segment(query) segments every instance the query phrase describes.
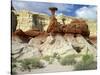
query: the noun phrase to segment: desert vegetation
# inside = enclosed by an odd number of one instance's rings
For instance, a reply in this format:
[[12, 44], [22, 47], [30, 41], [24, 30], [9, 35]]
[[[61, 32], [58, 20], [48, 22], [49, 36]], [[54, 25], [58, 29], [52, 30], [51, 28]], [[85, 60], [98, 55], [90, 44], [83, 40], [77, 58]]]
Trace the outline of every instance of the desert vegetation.
[[72, 65], [76, 64], [75, 56], [73, 55], [67, 55], [61, 59], [60, 60], [61, 65]]
[[[91, 32], [90, 27], [86, 20], [83, 20], [75, 18], [68, 24], [66, 24], [66, 17], [68, 16], [61, 16], [62, 24], [57, 20], [55, 13], [58, 9], [59, 8], [54, 7], [50, 7], [49, 9], [51, 12], [50, 22], [49, 22], [47, 30], [43, 30], [43, 27], [38, 28], [37, 26], [31, 27], [33, 28], [26, 31], [24, 31], [20, 29], [18, 29], [14, 32], [13, 33], [12, 38], [15, 38], [13, 39], [12, 40], [12, 74], [23, 73], [27, 72], [28, 73], [34, 73], [34, 71], [39, 71], [37, 72], [44, 71], [42, 72], [56, 71], [54, 68], [56, 67], [63, 71], [63, 70], [67, 71], [68, 70], [72, 71], [72, 70], [76, 71], [77, 70], [89, 70], [96, 69], [97, 67], [96, 55], [96, 48], [93, 43], [92, 44], [90, 38]], [[38, 22], [39, 19], [37, 17], [37, 22]], [[35, 15], [35, 19], [37, 16], [38, 15]], [[95, 33], [95, 32], [96, 31], [92, 32]], [[37, 23], [35, 24], [38, 25]], [[61, 68], [63, 69], [60, 69]]]
[[97, 63], [98, 62], [94, 61], [94, 56], [92, 54], [88, 54], [88, 50], [86, 54], [82, 56], [82, 60], [75, 65], [75, 70], [90, 70], [97, 69]]

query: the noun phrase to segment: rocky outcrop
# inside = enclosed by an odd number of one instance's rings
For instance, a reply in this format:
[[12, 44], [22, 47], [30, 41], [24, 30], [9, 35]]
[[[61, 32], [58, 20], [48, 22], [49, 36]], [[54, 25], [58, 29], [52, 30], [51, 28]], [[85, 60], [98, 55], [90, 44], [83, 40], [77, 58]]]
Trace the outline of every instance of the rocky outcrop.
[[17, 41], [19, 40], [21, 42], [28, 42], [30, 39], [30, 37], [24, 33], [21, 29], [20, 29], [16, 30], [16, 31], [12, 33], [12, 40]]
[[27, 42], [32, 38], [40, 35], [42, 32], [41, 32], [36, 28], [32, 28], [34, 29], [29, 30], [25, 32], [24, 33], [21, 29], [17, 29], [14, 33], [13, 31], [12, 36], [13, 40], [17, 38], [18, 41], [18, 38], [22, 40], [23, 42]]
[[82, 35], [78, 34], [80, 35], [77, 35], [76, 39], [72, 34], [66, 34], [63, 36], [59, 34], [55, 35], [57, 36], [50, 36], [52, 35], [41, 37], [37, 37], [33, 38], [27, 43], [22, 43], [13, 41], [12, 44], [12, 53], [13, 57], [18, 59], [19, 60], [27, 58], [36, 57], [46, 56], [49, 55], [51, 56], [56, 53], [56, 54], [63, 55], [76, 54], [80, 53], [81, 54], [85, 54], [87, 52], [87, 48], [89, 50], [88, 53], [93, 54], [95, 57], [96, 55], [96, 49], [92, 44], [88, 43], [88, 42]]
[[65, 40], [66, 40], [72, 45], [73, 49], [77, 52], [77, 48], [76, 50], [75, 47], [80, 49], [81, 51], [80, 52], [81, 54], [85, 54], [88, 49], [89, 51], [89, 53], [94, 55], [95, 57], [96, 55], [96, 49], [94, 45], [89, 43], [86, 38], [85, 39], [82, 35], [78, 34], [77, 37], [75, 37], [71, 34], [65, 34], [64, 36]]
[[26, 35], [32, 37], [38, 36], [40, 33], [40, 31], [32, 29], [33, 30], [29, 30], [25, 32]]
[[15, 59], [20, 60], [28, 58], [37, 57], [41, 56], [40, 52], [38, 51], [38, 47], [33, 47], [35, 46], [31, 44], [31, 45], [27, 43], [23, 43], [16, 41], [12, 41], [12, 57]]
[[77, 34], [80, 34], [84, 36], [85, 37], [89, 37], [90, 33], [89, 28], [88, 30], [88, 26], [85, 21], [81, 20], [76, 20], [78, 19], [75, 20], [74, 19], [71, 23], [67, 25], [63, 25], [61, 29], [63, 33]]
[[[16, 39], [18, 40], [14, 41], [16, 40], [11, 40], [13, 41], [12, 44], [12, 54], [15, 58], [22, 59], [34, 57], [48, 56], [47, 55], [53, 56], [55, 53], [61, 55], [76, 54], [81, 53], [83, 54], [87, 52], [88, 49], [89, 53], [94, 55], [95, 57], [96, 55], [96, 47], [94, 47], [94, 45], [90, 43], [89, 38], [90, 30], [89, 32], [88, 26], [85, 21], [76, 19], [71, 22], [70, 24], [66, 25], [62, 25], [58, 22], [57, 21], [56, 16], [55, 18], [55, 14], [54, 14], [57, 9], [55, 8], [50, 8], [50, 9], [52, 13], [52, 15], [50, 21], [49, 26], [47, 30], [48, 31], [43, 31], [43, 32], [34, 27], [33, 28], [33, 29], [23, 32], [23, 31], [19, 29], [14, 32], [13, 35], [13, 36], [17, 37]], [[27, 43], [25, 42], [20, 42], [23, 41], [27, 41]]]
[[60, 33], [61, 32], [59, 26], [60, 25], [57, 21], [57, 19], [53, 16], [52, 16], [50, 21], [49, 26], [47, 30], [47, 32], [53, 34]]
[[[88, 26], [85, 22], [85, 21], [80, 20], [76, 20], [72, 21], [69, 25], [62, 25], [56, 21], [58, 20], [53, 16], [52, 15], [49, 26], [47, 30], [47, 31], [40, 32], [42, 31], [40, 31], [36, 28], [34, 28], [30, 30], [24, 32], [21, 30], [20, 29], [15, 31], [13, 34], [13, 37], [16, 38], [11, 41], [13, 41], [12, 44], [12, 53], [13, 57], [19, 60], [27, 58], [38, 57], [45, 56], [49, 56], [47, 55], [53, 56], [55, 53], [62, 56], [63, 55], [76, 54], [80, 53], [81, 54], [85, 54], [87, 51], [88, 50], [90, 54], [94, 54], [92, 55], [96, 56], [96, 47], [92, 44], [91, 43], [89, 40], [89, 33], [90, 35], [89, 31]], [[28, 42], [25, 42], [26, 41]]]
[[70, 51], [73, 53], [77, 53], [72, 49], [72, 46], [66, 41], [65, 40], [61, 35], [56, 35], [55, 37], [51, 36], [49, 36], [47, 37], [45, 42], [44, 43], [40, 45], [40, 49], [44, 52], [42, 52], [44, 56], [49, 55], [53, 55], [54, 53], [61, 54], [59, 55], [69, 52], [67, 51], [71, 52]]

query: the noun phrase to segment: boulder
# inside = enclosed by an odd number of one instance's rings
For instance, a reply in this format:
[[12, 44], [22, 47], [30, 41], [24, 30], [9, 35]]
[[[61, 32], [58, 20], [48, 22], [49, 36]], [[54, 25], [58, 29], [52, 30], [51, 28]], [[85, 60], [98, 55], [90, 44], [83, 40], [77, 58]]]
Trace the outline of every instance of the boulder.
[[12, 33], [12, 40], [18, 40], [18, 39], [22, 41], [23, 42], [28, 42], [30, 40], [30, 36], [28, 36], [20, 29], [16, 30], [16, 31]]
[[29, 30], [25, 32], [26, 35], [32, 37], [38, 36], [40, 33], [41, 32], [33, 29], [31, 30]]
[[24, 36], [22, 37], [27, 37], [25, 33], [20, 29], [18, 29], [13, 33], [13, 35]]
[[90, 33], [89, 28], [88, 30], [88, 26], [86, 22], [82, 20], [76, 20], [78, 19], [74, 20], [69, 24], [65, 25], [64, 24], [61, 28], [62, 32], [65, 33], [76, 34], [80, 34], [84, 36], [85, 37], [89, 37]]

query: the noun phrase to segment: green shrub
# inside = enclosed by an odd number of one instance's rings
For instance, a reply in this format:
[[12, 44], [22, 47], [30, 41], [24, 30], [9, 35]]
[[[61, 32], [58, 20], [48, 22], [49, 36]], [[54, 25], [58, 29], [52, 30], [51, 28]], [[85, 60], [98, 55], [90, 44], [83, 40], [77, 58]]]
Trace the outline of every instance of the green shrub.
[[50, 61], [51, 56], [45, 56], [41, 59], [47, 60], [45, 61]]
[[43, 59], [47, 61], [48, 62], [50, 63], [48, 64], [52, 64], [54, 60], [54, 57], [52, 56], [46, 56], [41, 59]]
[[87, 55], [83, 55], [82, 57], [82, 61], [88, 63], [86, 62], [90, 62], [94, 60], [94, 59], [93, 55], [85, 54]]
[[82, 61], [76, 64], [75, 66], [75, 70], [90, 70], [98, 68], [97, 67], [97, 62], [94, 61], [93, 55], [85, 54], [87, 55], [83, 55], [82, 57]]
[[30, 60], [33, 68], [43, 68], [44, 67], [42, 63], [41, 63], [39, 58], [35, 58], [31, 60]]
[[76, 64], [75, 56], [71, 55], [69, 55], [65, 56], [65, 57], [60, 59], [60, 63], [63, 65], [71, 65]]
[[31, 69], [38, 68], [43, 68], [43, 64], [40, 63], [40, 59], [38, 58], [31, 58], [29, 59], [25, 59], [20, 61], [22, 68], [23, 72], [25, 70], [31, 71]]
[[19, 61], [21, 62], [21, 66], [23, 71], [25, 70], [29, 70], [30, 72], [31, 66], [30, 68], [31, 62], [27, 59], [23, 59], [25, 60]]
[[97, 65], [96, 67], [97, 63], [95, 62], [86, 63], [82, 62], [80, 62], [75, 65], [75, 70], [92, 70], [97, 68]]

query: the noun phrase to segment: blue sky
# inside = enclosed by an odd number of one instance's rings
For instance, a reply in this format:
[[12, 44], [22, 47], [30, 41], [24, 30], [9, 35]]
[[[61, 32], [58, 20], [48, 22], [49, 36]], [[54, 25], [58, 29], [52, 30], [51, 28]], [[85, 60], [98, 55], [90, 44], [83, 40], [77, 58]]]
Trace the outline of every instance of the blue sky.
[[46, 13], [46, 14], [50, 15], [50, 11], [47, 9], [50, 7], [57, 7], [58, 9], [59, 10], [55, 13], [58, 15], [63, 14], [69, 16], [73, 16], [83, 18], [96, 20], [97, 16], [97, 9], [96, 11], [97, 7], [93, 5], [80, 5], [72, 4], [58, 3], [54, 3], [40, 2], [28, 1], [24, 1], [12, 0], [12, 3], [14, 7], [17, 11], [20, 10], [24, 9], [27, 10], [34, 12]]

